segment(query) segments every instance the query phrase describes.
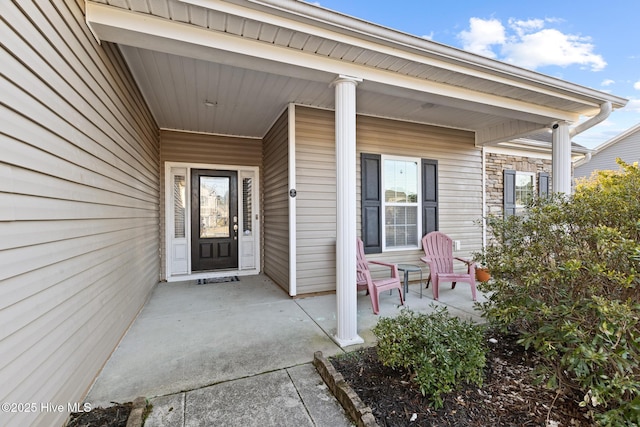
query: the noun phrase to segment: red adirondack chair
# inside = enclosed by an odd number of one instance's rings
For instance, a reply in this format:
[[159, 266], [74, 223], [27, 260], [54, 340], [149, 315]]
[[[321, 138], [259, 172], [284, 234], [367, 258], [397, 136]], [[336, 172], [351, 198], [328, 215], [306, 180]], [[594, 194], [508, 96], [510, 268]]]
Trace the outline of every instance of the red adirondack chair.
[[[470, 284], [473, 300], [476, 301], [475, 264], [473, 261], [453, 256], [453, 240], [443, 233], [435, 231], [423, 236], [422, 243], [425, 256], [420, 259], [429, 265], [430, 275], [427, 285], [428, 288], [430, 280], [434, 282], [432, 291], [434, 300], [438, 300], [439, 296], [439, 284], [442, 282], [452, 282], [452, 289], [455, 288], [457, 282], [465, 282]], [[467, 273], [458, 273], [454, 272], [453, 260], [464, 262], [467, 266]]]
[[[357, 287], [358, 291], [367, 290], [370, 296], [374, 313], [379, 314], [379, 297], [380, 293], [386, 290], [398, 289], [400, 296], [400, 303], [404, 306], [401, 281], [398, 272], [397, 265], [378, 261], [367, 261], [364, 251], [364, 246], [361, 239], [357, 237]], [[390, 268], [391, 277], [382, 279], [372, 279], [369, 268], [369, 264], [381, 265]]]

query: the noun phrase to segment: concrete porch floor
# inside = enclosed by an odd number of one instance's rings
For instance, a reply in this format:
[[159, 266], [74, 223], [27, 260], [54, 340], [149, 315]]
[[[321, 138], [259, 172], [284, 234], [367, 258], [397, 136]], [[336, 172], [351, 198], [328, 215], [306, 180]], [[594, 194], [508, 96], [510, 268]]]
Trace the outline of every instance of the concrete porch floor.
[[[293, 299], [264, 275], [239, 277], [241, 281], [200, 285], [195, 281], [158, 284], [144, 307], [92, 386], [85, 401], [97, 406], [110, 406], [112, 402], [126, 402], [142, 395], [150, 400], [154, 407], [144, 426], [347, 426], [351, 424], [311, 364], [315, 351], [322, 351], [326, 358], [358, 347], [340, 348], [332, 339], [336, 329], [336, 295], [332, 294]], [[462, 283], [453, 291], [446, 285], [440, 288], [440, 302], [433, 301], [430, 288], [423, 290], [423, 299], [419, 298], [419, 284], [410, 284], [405, 306], [417, 312], [430, 312], [433, 304], [447, 306], [450, 314], [480, 322], [479, 314], [474, 310], [470, 289]], [[380, 316], [373, 315], [369, 296], [362, 292], [358, 293], [358, 332], [368, 346], [376, 343], [371, 330], [379, 318], [397, 315], [400, 311], [398, 294], [395, 290], [392, 296], [385, 292], [380, 296]]]

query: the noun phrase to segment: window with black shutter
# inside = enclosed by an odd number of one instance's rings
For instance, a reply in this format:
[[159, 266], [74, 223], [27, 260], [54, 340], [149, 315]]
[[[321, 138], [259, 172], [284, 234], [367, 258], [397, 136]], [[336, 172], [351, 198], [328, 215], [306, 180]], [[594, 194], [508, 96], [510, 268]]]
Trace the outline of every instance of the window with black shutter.
[[507, 217], [516, 213], [516, 170], [503, 170], [504, 178], [503, 180], [504, 184], [503, 195], [504, 205], [504, 216]]
[[[361, 207], [362, 237], [365, 253], [380, 253], [385, 248], [419, 247], [420, 237], [427, 233], [438, 229], [438, 178], [437, 161], [428, 159], [411, 159], [375, 154], [361, 153]], [[418, 182], [409, 180], [408, 176], [415, 176], [414, 180], [419, 180], [421, 192], [417, 195], [414, 190], [418, 188]], [[404, 180], [404, 185], [397, 184]], [[387, 179], [386, 185], [382, 179]], [[386, 168], [383, 175], [382, 168]], [[387, 240], [385, 246], [383, 238]], [[420, 218], [420, 223], [416, 222]]]
[[549, 184], [550, 176], [548, 173], [544, 172], [539, 172], [538, 175], [538, 193], [539, 197], [544, 198], [548, 197], [549, 195]]
[[371, 154], [361, 153], [361, 205], [362, 237], [365, 253], [378, 253], [382, 252], [382, 229], [381, 218], [382, 214], [381, 175], [381, 156], [377, 154]]
[[436, 160], [422, 159], [422, 237], [430, 232], [438, 230], [438, 188], [437, 184], [438, 170], [438, 164]]

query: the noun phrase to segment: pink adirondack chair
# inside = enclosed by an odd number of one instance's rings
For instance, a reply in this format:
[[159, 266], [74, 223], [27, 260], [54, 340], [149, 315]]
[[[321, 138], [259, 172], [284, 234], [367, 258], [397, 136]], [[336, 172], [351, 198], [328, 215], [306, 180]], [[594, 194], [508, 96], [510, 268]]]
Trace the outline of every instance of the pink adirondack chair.
[[[379, 314], [379, 296], [382, 291], [389, 290], [398, 289], [400, 296], [400, 303], [404, 306], [401, 281], [398, 272], [397, 265], [378, 261], [367, 261], [364, 251], [364, 246], [361, 239], [357, 237], [357, 287], [358, 291], [367, 290], [370, 296], [374, 314]], [[389, 267], [391, 276], [390, 278], [378, 279], [372, 279], [368, 264], [375, 264]]]
[[[453, 241], [445, 233], [434, 231], [424, 236], [422, 240], [423, 249], [426, 255], [420, 259], [429, 265], [430, 275], [427, 285], [429, 287], [429, 281], [433, 281], [433, 287], [432, 291], [434, 300], [438, 300], [439, 296], [439, 284], [442, 282], [451, 282], [453, 290], [458, 282], [465, 282], [470, 284], [473, 300], [476, 301], [475, 267], [475, 263], [469, 260], [453, 256]], [[467, 264], [467, 273], [458, 273], [454, 272], [453, 260], [457, 260]]]

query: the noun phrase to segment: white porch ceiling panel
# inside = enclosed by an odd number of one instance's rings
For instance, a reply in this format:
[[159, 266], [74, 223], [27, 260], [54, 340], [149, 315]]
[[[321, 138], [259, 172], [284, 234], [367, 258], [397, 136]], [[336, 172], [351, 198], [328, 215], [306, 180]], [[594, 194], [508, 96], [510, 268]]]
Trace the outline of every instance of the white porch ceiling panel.
[[333, 108], [333, 92], [323, 83], [241, 68], [144, 49], [121, 46], [122, 51], [147, 102], [151, 107], [156, 120], [161, 128], [252, 137], [262, 137], [289, 101], [328, 108]]
[[[476, 131], [481, 143], [516, 137], [547, 126], [556, 120], [575, 121], [582, 114], [594, 114], [607, 95], [616, 109], [625, 104], [625, 100], [378, 26], [302, 2], [279, 0], [88, 0], [87, 21], [99, 39], [118, 43], [161, 128], [261, 137], [289, 102], [333, 109], [333, 90], [328, 86], [338, 73], [352, 75], [365, 79], [358, 89], [357, 109], [359, 113], [409, 120]], [[213, 103], [214, 107], [205, 107], [205, 100]]]

